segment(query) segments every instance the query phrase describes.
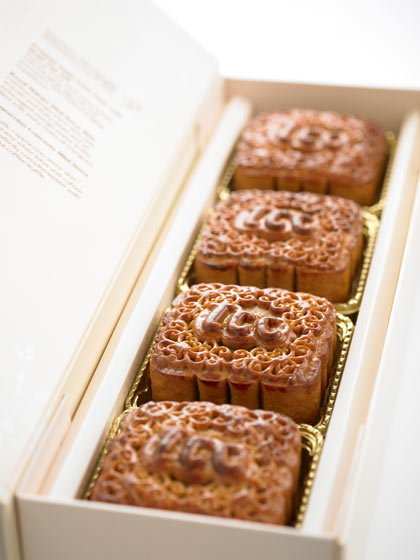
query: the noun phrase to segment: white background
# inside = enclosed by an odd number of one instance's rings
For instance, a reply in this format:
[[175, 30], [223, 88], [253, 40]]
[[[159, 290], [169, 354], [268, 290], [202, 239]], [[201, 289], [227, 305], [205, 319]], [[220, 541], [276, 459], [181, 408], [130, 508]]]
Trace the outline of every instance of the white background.
[[349, 1], [315, 0], [153, 0], [156, 4], [198, 41], [219, 60], [222, 74], [235, 77], [289, 81], [420, 89], [420, 0], [353, 0]]

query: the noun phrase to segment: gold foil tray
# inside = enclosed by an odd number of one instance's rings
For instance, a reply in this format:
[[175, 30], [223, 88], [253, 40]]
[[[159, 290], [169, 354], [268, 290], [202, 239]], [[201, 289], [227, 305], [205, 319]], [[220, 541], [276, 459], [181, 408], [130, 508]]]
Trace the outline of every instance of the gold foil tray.
[[118, 433], [121, 422], [123, 418], [130, 410], [125, 410], [116, 418], [115, 418], [107, 435], [103, 446], [100, 452], [99, 457], [96, 464], [93, 472], [86, 489], [83, 495], [83, 499], [90, 499], [92, 490], [97, 479], [99, 475], [105, 458], [109, 450], [109, 446], [112, 439]]
[[388, 159], [386, 169], [384, 175], [382, 186], [379, 197], [378, 201], [374, 204], [365, 208], [369, 212], [379, 217], [384, 209], [388, 192], [393, 163], [397, 141], [396, 135], [391, 131], [386, 132], [386, 137], [388, 145]]
[[299, 427], [302, 439], [302, 464], [298, 489], [297, 504], [293, 525], [297, 528], [301, 527], [304, 519], [313, 485], [324, 441], [324, 439], [320, 431], [313, 427], [305, 424], [300, 424]]
[[335, 360], [331, 371], [327, 388], [325, 392], [324, 400], [321, 406], [320, 418], [315, 427], [325, 437], [331, 417], [345, 365], [350, 346], [351, 341], [354, 331], [354, 326], [350, 318], [338, 313], [337, 314], [337, 335], [338, 343]]
[[[384, 208], [388, 192], [394, 157], [397, 140], [395, 135], [391, 130], [386, 133], [386, 138], [388, 145], [388, 158], [377, 202], [373, 205], [364, 207], [365, 210], [376, 216], [380, 216]], [[218, 198], [222, 200], [226, 199], [230, 194], [231, 190], [231, 184], [235, 170], [235, 166], [231, 161], [224, 174], [217, 191]]]
[[360, 308], [362, 298], [373, 254], [380, 222], [377, 216], [363, 209], [363, 230], [364, 244], [362, 260], [359, 266], [359, 270], [355, 277], [351, 291], [352, 295], [347, 302], [334, 304], [336, 311], [344, 315], [351, 315], [357, 312]]
[[[302, 440], [302, 460], [295, 506], [295, 511], [291, 525], [299, 528], [303, 521], [314, 480], [324, 440], [321, 433], [315, 428], [309, 425], [301, 424], [299, 428]], [[109, 450], [110, 443], [113, 437], [118, 434], [121, 422], [124, 417], [132, 408], [124, 410], [114, 421], [109, 431], [92, 474], [85, 492], [82, 498], [89, 500], [95, 483], [100, 473], [105, 458]]]
[[[336, 311], [344, 315], [351, 315], [357, 312], [360, 308], [362, 298], [370, 265], [373, 255], [377, 235], [379, 227], [379, 220], [376, 216], [363, 209], [363, 229], [364, 245], [362, 259], [358, 271], [355, 276], [351, 290], [351, 296], [348, 301], [334, 304]], [[199, 242], [202, 236], [207, 223], [207, 218], [201, 227], [184, 267], [178, 280], [176, 289], [178, 294], [189, 289], [195, 283], [194, 262]], [[211, 208], [208, 215], [215, 211]]]

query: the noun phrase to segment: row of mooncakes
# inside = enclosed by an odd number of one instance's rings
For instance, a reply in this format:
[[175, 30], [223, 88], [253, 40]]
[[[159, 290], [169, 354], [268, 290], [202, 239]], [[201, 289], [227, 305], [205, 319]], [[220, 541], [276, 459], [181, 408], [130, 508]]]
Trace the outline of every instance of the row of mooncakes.
[[[158, 329], [150, 358], [150, 375], [153, 401], [132, 410], [124, 417], [119, 433], [113, 438], [90, 497], [95, 500], [286, 525], [293, 519], [301, 464], [301, 438], [296, 422], [315, 424], [327, 388], [336, 347], [336, 313], [332, 303], [346, 300], [362, 253], [362, 212], [357, 202], [368, 205], [373, 200], [385, 160], [380, 126], [368, 121], [329, 113], [294, 110], [256, 117], [241, 139], [236, 156], [235, 189], [244, 189], [219, 202], [198, 245], [195, 264], [197, 284], [177, 296]], [[326, 196], [326, 192], [347, 197]]]

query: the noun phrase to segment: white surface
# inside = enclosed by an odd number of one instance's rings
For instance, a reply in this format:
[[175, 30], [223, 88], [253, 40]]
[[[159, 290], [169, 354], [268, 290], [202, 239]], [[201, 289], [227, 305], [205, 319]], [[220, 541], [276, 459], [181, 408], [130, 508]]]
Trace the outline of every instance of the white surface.
[[277, 80], [283, 81], [404, 88], [420, 88], [420, 74], [418, 62], [420, 54], [419, 28], [420, 14], [420, 2], [416, 0], [210, 0], [206, 1], [186, 0], [153, 0], [220, 61], [222, 74], [231, 77]]
[[362, 448], [361, 465], [357, 474], [357, 483], [350, 511], [351, 519], [348, 526], [348, 536], [353, 556], [365, 560], [393, 560], [397, 558], [416, 560], [420, 557], [420, 533], [418, 529], [418, 513], [420, 497], [420, 449], [418, 443], [420, 413], [418, 396], [420, 391], [420, 347], [418, 337], [418, 317], [420, 312], [418, 250], [420, 239], [420, 191], [418, 188], [411, 221], [411, 225], [390, 323], [378, 376], [378, 381], [372, 400], [375, 412], [369, 415], [365, 432], [365, 442]]
[[383, 344], [385, 339], [407, 235], [410, 217], [417, 185], [417, 175], [419, 164], [420, 112], [414, 110], [405, 120], [401, 129], [391, 177], [386, 207], [382, 215], [374, 253], [344, 372], [313, 488], [304, 525], [314, 531], [325, 530], [339, 533], [343, 530], [338, 524], [338, 511], [347, 518], [346, 505], [343, 500], [343, 491], [347, 486], [349, 473], [354, 459], [354, 452], [360, 426], [364, 424], [368, 413], [375, 414], [375, 402], [370, 402], [382, 353]]
[[[0, 366], [0, 517], [10, 506], [14, 487], [64, 390], [68, 391], [69, 410], [73, 412], [134, 282], [199, 147], [199, 116], [216, 80], [217, 65], [214, 60], [155, 7], [142, 1], [78, 0], [71, 2], [13, 0], [0, 3], [0, 125], [0, 230], [1, 279]], [[47, 174], [42, 178], [32, 171], [26, 159], [28, 148], [42, 150], [46, 156], [32, 155], [32, 160], [64, 162], [60, 152], [87, 169], [88, 177], [77, 177], [78, 190], [63, 187]], [[95, 145], [83, 164], [60, 136], [62, 130], [77, 137], [72, 146], [80, 149], [83, 138], [95, 136]], [[89, 352], [76, 380], [72, 369], [77, 352], [90, 335], [95, 318], [101, 318], [90, 339]], [[63, 164], [62, 172], [79, 173], [72, 164]], [[30, 66], [29, 74], [20, 65], [23, 57]], [[113, 313], [99, 315], [113, 304]], [[35, 43], [37, 56], [28, 57]], [[3, 143], [10, 132], [14, 142]], [[17, 96], [26, 103], [16, 103]]]
[[[338, 560], [336, 543], [327, 536], [301, 535], [292, 528], [191, 514], [97, 503], [84, 501], [77, 508], [70, 500], [58, 500], [53, 503], [35, 497], [35, 499], [23, 502], [20, 507], [25, 517], [33, 521], [26, 526], [24, 537], [26, 542], [31, 544], [24, 557], [28, 560], [116, 560], [136, 558], [143, 560], [164, 560], [170, 558], [174, 560], [252, 560], [259, 558], [263, 560]], [[45, 537], [45, 525], [58, 528]]]

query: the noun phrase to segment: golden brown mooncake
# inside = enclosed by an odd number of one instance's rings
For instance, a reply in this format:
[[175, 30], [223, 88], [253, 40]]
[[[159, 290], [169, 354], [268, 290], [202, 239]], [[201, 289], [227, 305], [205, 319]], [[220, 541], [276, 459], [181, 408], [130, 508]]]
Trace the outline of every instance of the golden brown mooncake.
[[238, 144], [234, 160], [236, 167], [233, 184], [236, 189], [256, 188], [298, 191], [302, 190], [325, 194], [331, 194], [351, 199], [362, 205], [370, 205], [374, 203], [377, 191], [382, 179], [388, 150], [384, 129], [377, 123], [350, 115], [344, 115], [332, 112], [301, 109], [291, 110], [260, 114], [253, 119], [244, 132]]
[[283, 524], [290, 523], [298, 480], [301, 458], [301, 440], [298, 428], [290, 418], [277, 413], [228, 405], [217, 405], [206, 402], [149, 402], [127, 414], [122, 421], [119, 433], [111, 440], [108, 452], [91, 494], [91, 500], [210, 515], [269, 523]]
[[192, 401], [197, 399], [221, 404], [228, 402], [254, 409], [260, 408], [285, 413], [297, 422], [314, 423], [319, 419], [321, 401], [327, 385], [329, 371], [332, 365], [336, 336], [335, 309], [325, 298], [274, 288], [267, 289], [217, 284], [197, 284], [176, 298], [157, 332], [150, 360], [150, 375], [153, 401]]
[[219, 202], [209, 220], [198, 245], [194, 265], [198, 282], [221, 282], [229, 284], [254, 285], [260, 287], [279, 287], [295, 291], [309, 292], [326, 298], [333, 302], [344, 302], [349, 299], [350, 289], [362, 251], [362, 214], [360, 206], [356, 202], [338, 197], [302, 192], [244, 190], [235, 192], [227, 199]]

